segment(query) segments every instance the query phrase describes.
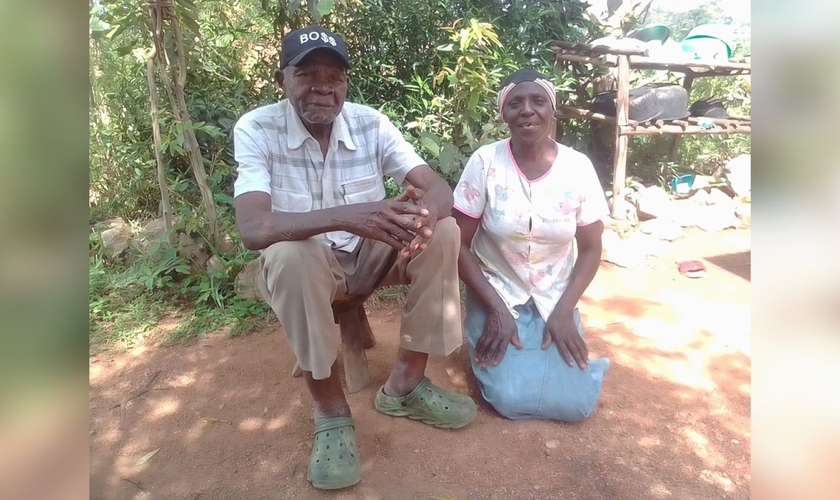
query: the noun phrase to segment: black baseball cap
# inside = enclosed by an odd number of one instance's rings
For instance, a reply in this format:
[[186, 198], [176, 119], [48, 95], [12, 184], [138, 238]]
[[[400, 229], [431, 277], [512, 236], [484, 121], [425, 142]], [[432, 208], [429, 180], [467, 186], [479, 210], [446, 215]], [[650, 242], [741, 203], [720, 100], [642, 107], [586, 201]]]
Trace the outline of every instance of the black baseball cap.
[[339, 36], [324, 28], [316, 25], [306, 27], [292, 31], [283, 40], [279, 69], [284, 69], [287, 65], [295, 66], [312, 51], [318, 49], [330, 49], [339, 56], [348, 69], [350, 66], [347, 45]]

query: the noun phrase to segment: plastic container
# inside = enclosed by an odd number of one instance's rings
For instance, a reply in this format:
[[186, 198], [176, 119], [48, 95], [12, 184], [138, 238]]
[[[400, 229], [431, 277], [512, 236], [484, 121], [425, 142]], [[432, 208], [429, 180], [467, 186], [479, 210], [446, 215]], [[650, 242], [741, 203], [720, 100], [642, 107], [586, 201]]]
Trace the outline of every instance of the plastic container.
[[695, 174], [687, 174], [673, 178], [672, 177], [671, 184], [671, 188], [674, 193], [679, 194], [688, 194], [691, 190], [694, 183], [695, 178]]

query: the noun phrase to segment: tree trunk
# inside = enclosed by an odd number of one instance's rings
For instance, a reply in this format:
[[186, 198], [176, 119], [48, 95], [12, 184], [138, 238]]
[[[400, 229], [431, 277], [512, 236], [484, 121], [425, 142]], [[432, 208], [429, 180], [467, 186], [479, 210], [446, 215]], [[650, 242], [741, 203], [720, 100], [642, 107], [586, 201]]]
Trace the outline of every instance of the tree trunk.
[[157, 167], [157, 176], [161, 194], [161, 203], [165, 229], [169, 239], [172, 237], [172, 210], [170, 201], [168, 185], [166, 180], [165, 167], [161, 151], [161, 141], [159, 120], [158, 113], [159, 108], [157, 90], [154, 77], [154, 59], [156, 50], [146, 59], [147, 73], [147, 77], [150, 94], [151, 115], [155, 155]]
[[177, 100], [178, 112], [176, 117], [183, 127], [186, 148], [192, 169], [201, 194], [204, 211], [210, 233], [210, 239], [214, 246], [219, 246], [221, 242], [219, 233], [215, 202], [210, 188], [199, 145], [191, 125], [191, 119], [186, 105], [184, 91], [187, 74], [186, 54], [184, 49], [181, 30], [177, 16], [173, 10], [170, 20], [176, 45], [178, 70], [178, 76], [175, 86], [175, 95]]
[[[153, 61], [157, 62], [162, 85], [167, 96], [174, 119], [180, 124], [183, 131], [185, 147], [190, 165], [200, 192], [206, 225], [209, 231], [209, 239], [215, 247], [221, 243], [221, 236], [219, 231], [215, 201], [209, 185], [202, 155], [192, 125], [185, 98], [185, 88], [187, 76], [187, 65], [181, 30], [177, 15], [171, 1], [157, 2], [147, 0], [152, 27], [152, 36], [155, 48], [152, 56], [147, 63], [148, 75], [153, 75]], [[167, 215], [171, 217], [171, 208], [165, 183], [165, 173], [162, 167], [162, 159], [160, 155], [159, 128], [155, 112], [152, 123], [156, 128], [156, 157], [158, 161], [158, 177], [161, 189], [164, 217], [167, 228], [171, 227], [171, 220], [166, 222]], [[177, 74], [174, 84], [169, 74], [172, 65], [165, 47], [163, 35], [163, 23], [165, 18], [169, 20], [175, 42]], [[152, 90], [153, 107], [157, 106], [157, 92]], [[154, 86], [153, 76], [149, 76], [150, 91]]]

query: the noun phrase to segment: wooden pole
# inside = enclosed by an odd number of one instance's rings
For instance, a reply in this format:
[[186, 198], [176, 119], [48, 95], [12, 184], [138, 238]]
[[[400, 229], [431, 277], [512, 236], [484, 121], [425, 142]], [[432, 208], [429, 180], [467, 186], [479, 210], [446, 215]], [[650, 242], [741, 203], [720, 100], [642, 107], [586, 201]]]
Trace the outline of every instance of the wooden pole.
[[612, 191], [613, 195], [611, 211], [614, 219], [624, 218], [620, 212], [620, 205], [619, 201], [623, 193], [625, 187], [627, 152], [629, 137], [622, 134], [622, 128], [628, 125], [629, 95], [629, 56], [619, 55], [617, 59], [617, 90], [616, 113], [614, 167]]
[[557, 59], [565, 61], [582, 63], [591, 64], [597, 66], [615, 66], [615, 63], [609, 60], [606, 55], [597, 57], [593, 57], [564, 53], [558, 55]]
[[[680, 145], [682, 139], [681, 135], [677, 135], [673, 138], [669, 154], [669, 162], [676, 162], [677, 160]], [[688, 97], [688, 101], [691, 102], [690, 98], [691, 94], [691, 90], [694, 78], [694, 77], [690, 75], [686, 75], [684, 78], [683, 86], [687, 92]]]
[[557, 47], [563, 50], [595, 53], [602, 54], [626, 55], [637, 56], [646, 56], [648, 53], [647, 49], [635, 48], [620, 48], [601, 45], [595, 45], [582, 43], [570, 42], [556, 40], [549, 43], [552, 50], [558, 51]]
[[364, 342], [360, 315], [357, 309], [353, 309], [339, 313], [339, 325], [342, 344], [342, 357], [348, 393], [355, 393], [367, 386], [370, 380], [369, 370], [364, 350]]
[[360, 304], [357, 310], [361, 327], [361, 331], [362, 341], [365, 349], [370, 349], [376, 345], [376, 340], [373, 332], [368, 320], [365, 309], [363, 304]]
[[622, 135], [628, 136], [637, 135], [712, 135], [716, 134], [719, 135], [737, 133], [751, 134], [751, 125], [745, 125], [729, 127], [718, 127], [706, 129], [698, 125], [693, 125], [685, 126], [664, 124], [661, 128], [654, 126], [633, 128], [632, 126], [622, 127], [621, 130]]
[[147, 80], [150, 93], [150, 112], [152, 124], [153, 138], [153, 144], [157, 169], [157, 176], [161, 197], [161, 205], [163, 214], [164, 228], [168, 240], [172, 241], [173, 237], [172, 230], [172, 215], [173, 215], [165, 169], [165, 164], [163, 160], [159, 119], [159, 110], [157, 88], [154, 77], [154, 54], [146, 59], [147, 75]]

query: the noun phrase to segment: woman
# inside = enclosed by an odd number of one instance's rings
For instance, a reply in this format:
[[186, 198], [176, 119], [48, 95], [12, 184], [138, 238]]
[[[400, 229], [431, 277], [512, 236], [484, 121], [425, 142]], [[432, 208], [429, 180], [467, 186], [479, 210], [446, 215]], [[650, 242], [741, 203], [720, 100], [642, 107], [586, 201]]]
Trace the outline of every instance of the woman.
[[578, 422], [592, 413], [600, 394], [603, 375], [610, 365], [606, 358], [589, 361], [576, 305], [598, 270], [601, 252], [602, 218], [608, 214], [607, 203], [592, 164], [584, 155], [555, 142], [549, 135], [555, 110], [555, 89], [548, 77], [524, 68], [504, 79], [497, 100], [502, 119], [509, 127], [511, 137], [479, 148], [470, 158], [455, 191], [454, 217], [461, 229], [462, 245], [459, 261], [460, 276], [467, 286], [467, 315], [464, 324], [470, 346], [471, 363], [485, 399], [502, 415], [512, 419], [541, 418]]

